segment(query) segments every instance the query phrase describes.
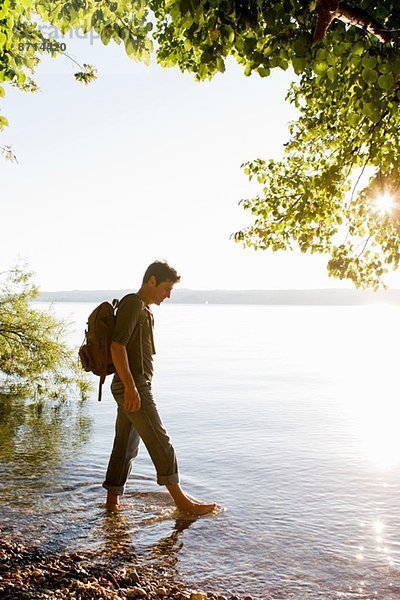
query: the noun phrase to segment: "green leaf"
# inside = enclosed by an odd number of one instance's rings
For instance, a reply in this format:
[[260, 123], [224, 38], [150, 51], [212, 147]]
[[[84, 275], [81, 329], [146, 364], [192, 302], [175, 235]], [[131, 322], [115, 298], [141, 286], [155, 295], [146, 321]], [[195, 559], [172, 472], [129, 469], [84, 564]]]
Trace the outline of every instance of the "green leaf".
[[283, 58], [280, 58], [279, 64], [278, 66], [283, 70], [287, 70], [289, 66], [289, 65], [288, 61]]
[[258, 67], [257, 71], [261, 77], [268, 77], [270, 74], [270, 69], [263, 67]]
[[8, 121], [5, 117], [1, 116], [0, 117], [0, 129], [1, 131], [4, 127], [9, 126], [9, 122]]
[[358, 114], [354, 113], [348, 113], [347, 115], [347, 119], [350, 124], [355, 127], [359, 124], [360, 119]]
[[363, 80], [370, 84], [376, 82], [378, 78], [378, 74], [375, 70], [364, 68], [362, 72], [362, 76]]
[[108, 26], [107, 26], [103, 28], [100, 34], [100, 36], [101, 40], [104, 45], [108, 45], [110, 41], [113, 30]]
[[245, 68], [244, 71], [244, 75], [246, 76], [250, 76], [252, 71], [252, 67], [250, 63], [248, 63]]
[[318, 63], [322, 63], [327, 62], [328, 57], [328, 53], [325, 49], [321, 48], [317, 51], [316, 56], [316, 60]]
[[332, 50], [334, 55], [337, 57], [338, 57], [342, 56], [345, 52], [347, 48], [346, 44], [342, 43], [339, 43], [334, 45]]
[[362, 113], [369, 118], [374, 121], [378, 121], [380, 116], [380, 113], [379, 108], [372, 102], [368, 101], [362, 104]]
[[130, 58], [136, 55], [137, 49], [137, 45], [135, 41], [131, 38], [128, 38], [124, 43], [126, 52]]
[[256, 46], [257, 42], [255, 38], [248, 38], [244, 40], [244, 52], [249, 55], [254, 51]]
[[223, 59], [219, 57], [217, 59], [216, 65], [219, 72], [224, 73], [225, 71], [225, 63]]
[[308, 61], [304, 58], [300, 58], [296, 56], [292, 60], [292, 62], [293, 68], [296, 74], [300, 74], [304, 69]]
[[327, 71], [327, 75], [329, 80], [333, 83], [335, 81], [336, 77], [336, 71], [335, 67], [329, 67]]
[[303, 56], [304, 58], [307, 53], [309, 44], [308, 43], [306, 36], [302, 35], [295, 40], [293, 48], [297, 58], [302, 58]]
[[385, 75], [380, 75], [378, 79], [378, 84], [380, 88], [386, 91], [390, 90], [394, 88], [394, 79], [393, 74], [389, 73]]
[[393, 73], [397, 75], [400, 75], [400, 56], [398, 57], [397, 57], [395, 61], [392, 62], [390, 66]]
[[328, 63], [326, 62], [319, 62], [314, 65], [314, 69], [315, 73], [319, 75], [323, 74], [327, 71], [328, 67]]
[[381, 62], [378, 67], [379, 72], [384, 74], [391, 73], [392, 71], [393, 65], [387, 62]]
[[377, 63], [376, 57], [368, 55], [363, 57], [361, 62], [363, 67], [366, 69], [370, 70], [374, 69]]
[[365, 51], [366, 46], [365, 45], [364, 43], [360, 41], [361, 42], [357, 42], [352, 45], [352, 52], [354, 55], [361, 56]]
[[351, 54], [350, 57], [349, 61], [351, 66], [356, 67], [357, 67], [360, 65], [361, 61], [361, 57], [357, 55]]

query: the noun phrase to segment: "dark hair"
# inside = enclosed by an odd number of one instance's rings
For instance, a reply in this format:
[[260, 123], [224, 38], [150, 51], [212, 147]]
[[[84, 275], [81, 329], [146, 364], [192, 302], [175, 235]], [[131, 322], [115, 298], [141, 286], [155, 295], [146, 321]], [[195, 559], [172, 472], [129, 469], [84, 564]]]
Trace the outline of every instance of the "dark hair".
[[180, 281], [180, 277], [175, 269], [170, 266], [166, 261], [156, 261], [151, 264], [147, 268], [143, 277], [143, 284], [147, 282], [150, 278], [150, 277], [154, 275], [156, 280], [157, 285], [165, 281], [171, 281], [175, 283]]

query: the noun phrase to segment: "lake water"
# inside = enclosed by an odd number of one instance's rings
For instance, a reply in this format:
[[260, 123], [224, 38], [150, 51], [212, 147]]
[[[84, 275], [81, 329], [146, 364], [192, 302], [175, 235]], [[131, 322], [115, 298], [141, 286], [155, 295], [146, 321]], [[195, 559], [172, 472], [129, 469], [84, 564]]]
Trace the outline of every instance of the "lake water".
[[[45, 409], [42, 415], [18, 405], [2, 417], [0, 512], [3, 528], [51, 549], [130, 546], [145, 560], [162, 560], [182, 578], [197, 584], [200, 589], [250, 594], [262, 599], [400, 599], [400, 409], [398, 380], [400, 309], [396, 306], [376, 305], [357, 307], [165, 305], [154, 310], [156, 320], [155, 397], [178, 454], [183, 487], [194, 496], [224, 505], [224, 512], [192, 521], [179, 518], [164, 488], [156, 485], [153, 467], [143, 446], [130, 479], [121, 514], [108, 516], [103, 507], [104, 491], [101, 487], [113, 437], [115, 405], [106, 383], [101, 404], [96, 401], [96, 389], [83, 407], [75, 403], [52, 412]], [[85, 321], [93, 304], [55, 304], [55, 312], [74, 321], [73, 343], [80, 344]]]

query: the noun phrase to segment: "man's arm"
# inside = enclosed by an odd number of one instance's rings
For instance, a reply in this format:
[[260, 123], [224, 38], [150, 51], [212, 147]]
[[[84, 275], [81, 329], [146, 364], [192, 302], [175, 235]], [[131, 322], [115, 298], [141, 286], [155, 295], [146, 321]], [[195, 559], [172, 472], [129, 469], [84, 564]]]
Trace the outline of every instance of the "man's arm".
[[124, 386], [124, 408], [129, 412], [134, 412], [139, 410], [141, 406], [141, 400], [132, 374], [129, 365], [126, 347], [121, 343], [113, 341], [110, 347], [113, 361], [116, 371]]

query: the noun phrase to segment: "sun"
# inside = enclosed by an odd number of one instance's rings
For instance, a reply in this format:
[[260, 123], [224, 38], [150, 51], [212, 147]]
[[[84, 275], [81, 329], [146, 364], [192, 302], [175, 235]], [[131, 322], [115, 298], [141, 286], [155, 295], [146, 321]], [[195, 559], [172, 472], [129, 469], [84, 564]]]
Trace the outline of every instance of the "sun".
[[387, 213], [391, 212], [395, 206], [395, 201], [393, 197], [388, 192], [384, 192], [379, 195], [374, 199], [374, 203], [376, 207], [380, 212]]

